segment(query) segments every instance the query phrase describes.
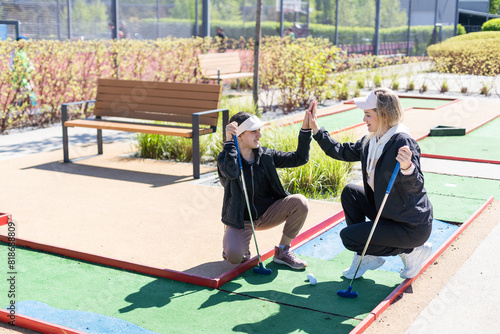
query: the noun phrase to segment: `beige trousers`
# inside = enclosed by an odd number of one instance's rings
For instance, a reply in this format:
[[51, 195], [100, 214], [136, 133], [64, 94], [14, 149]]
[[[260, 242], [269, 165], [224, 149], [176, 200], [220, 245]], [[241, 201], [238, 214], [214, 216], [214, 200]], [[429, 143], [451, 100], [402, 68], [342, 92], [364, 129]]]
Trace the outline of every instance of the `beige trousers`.
[[[273, 203], [264, 214], [254, 222], [255, 230], [266, 230], [277, 226], [285, 222], [280, 245], [289, 245], [292, 241], [299, 233], [304, 223], [308, 213], [308, 200], [302, 195], [298, 194], [294, 194]], [[227, 259], [231, 263], [236, 264], [240, 263], [248, 252], [252, 233], [251, 225], [250, 221], [245, 221], [245, 228], [240, 230], [226, 225], [223, 240], [223, 251]]]

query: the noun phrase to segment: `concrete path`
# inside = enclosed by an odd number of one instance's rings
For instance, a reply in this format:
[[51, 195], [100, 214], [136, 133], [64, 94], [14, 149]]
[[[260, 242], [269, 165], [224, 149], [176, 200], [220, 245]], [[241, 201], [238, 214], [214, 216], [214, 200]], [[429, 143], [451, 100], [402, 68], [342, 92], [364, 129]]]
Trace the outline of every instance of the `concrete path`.
[[[12, 131], [6, 135], [0, 135], [0, 161], [19, 157], [30, 154], [57, 150], [62, 149], [62, 129], [60, 123], [56, 125], [41, 129]], [[87, 145], [90, 143], [96, 143], [96, 130], [83, 128], [69, 128], [70, 146], [75, 145]], [[130, 133], [104, 130], [103, 133], [103, 143], [119, 141], [131, 141], [135, 135]]]
[[422, 171], [426, 172], [430, 172], [442, 174], [481, 178], [497, 180], [500, 180], [500, 165], [496, 164], [477, 163], [473, 162], [425, 158], [421, 158]]
[[498, 300], [500, 300], [500, 286], [497, 281], [500, 276], [500, 267], [496, 258], [500, 241], [500, 220], [495, 227], [460, 269], [428, 305], [408, 329], [406, 333], [410, 334], [429, 333], [452, 333], [456, 334], [483, 333], [498, 333], [497, 319], [498, 313]]

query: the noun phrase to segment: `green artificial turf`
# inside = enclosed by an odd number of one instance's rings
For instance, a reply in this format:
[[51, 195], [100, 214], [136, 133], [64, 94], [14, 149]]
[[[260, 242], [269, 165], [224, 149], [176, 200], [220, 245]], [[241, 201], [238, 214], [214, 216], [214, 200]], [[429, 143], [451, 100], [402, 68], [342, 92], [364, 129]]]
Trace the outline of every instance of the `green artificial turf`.
[[438, 155], [458, 157], [500, 161], [500, 150], [497, 148], [500, 141], [500, 117], [463, 136], [435, 137], [427, 137], [420, 141], [419, 144], [423, 153]]
[[[318, 125], [325, 128], [328, 132], [332, 132], [346, 128], [363, 122], [363, 112], [360, 108], [355, 108], [355, 109], [344, 111], [329, 115], [323, 116], [318, 117]], [[298, 129], [302, 126], [302, 122], [293, 125]]]
[[[238, 332], [309, 333], [348, 333], [367, 314], [390, 293], [398, 283], [394, 273], [380, 272], [357, 281], [354, 290], [361, 294], [357, 300], [342, 299], [336, 295], [337, 289], [346, 289], [349, 283], [339, 277], [340, 270], [350, 264], [347, 257], [332, 261], [309, 259], [311, 269], [315, 270], [320, 283], [313, 287], [304, 281], [306, 273], [276, 268], [271, 276], [258, 276], [251, 271], [234, 281], [223, 286], [221, 291], [166, 279], [157, 278], [21, 248], [16, 249], [16, 302], [35, 301], [44, 303], [55, 309], [90, 312], [124, 320], [148, 330], [159, 333], [184, 333], [193, 332], [216, 333]], [[7, 307], [10, 301], [6, 294], [1, 294], [0, 305]], [[7, 245], [0, 244], [2, 255], [7, 253]], [[7, 292], [7, 282], [3, 279], [2, 289]], [[238, 293], [230, 293], [229, 288]], [[93, 333], [90, 325], [88, 332]]]
[[[263, 275], [257, 274], [252, 271], [248, 271], [232, 281], [222, 286], [222, 289], [240, 294], [273, 301], [278, 303], [289, 304], [312, 309], [330, 314], [362, 320], [386, 297], [403, 281], [397, 273], [381, 270], [369, 271], [353, 282], [353, 291], [358, 291], [359, 297], [354, 299], [342, 298], [337, 295], [337, 290], [347, 290], [350, 280], [341, 277], [343, 270], [351, 265], [352, 257], [352, 252], [345, 250], [329, 261], [316, 258], [298, 255], [307, 262], [308, 266], [305, 271], [293, 270], [268, 260], [263, 264], [268, 268], [273, 270], [272, 275]], [[308, 273], [312, 273], [318, 282], [315, 286], [309, 284], [306, 277]]]
[[434, 209], [434, 218], [444, 221], [462, 223], [466, 221], [489, 197], [493, 196], [500, 199], [500, 181], [487, 179], [465, 177], [461, 176], [453, 176], [434, 173], [424, 173], [425, 182], [425, 186]]
[[324, 127], [328, 132], [332, 132], [346, 128], [363, 122], [364, 115], [362, 110], [358, 108], [353, 109], [345, 111], [330, 115], [324, 116], [318, 118], [318, 125]]

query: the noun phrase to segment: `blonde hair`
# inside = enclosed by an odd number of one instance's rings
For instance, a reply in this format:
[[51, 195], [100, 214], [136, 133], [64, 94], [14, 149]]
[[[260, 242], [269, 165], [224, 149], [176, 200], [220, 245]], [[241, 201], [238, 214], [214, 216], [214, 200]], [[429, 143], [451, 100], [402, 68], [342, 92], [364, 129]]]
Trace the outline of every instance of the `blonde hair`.
[[395, 126], [400, 123], [403, 119], [403, 110], [399, 98], [395, 92], [387, 88], [378, 88], [373, 91], [377, 98], [377, 106], [375, 110], [378, 120], [378, 127], [376, 131], [366, 136], [363, 145], [365, 145], [372, 137], [376, 135], [380, 138], [383, 135], [382, 130], [385, 123], [389, 129]]

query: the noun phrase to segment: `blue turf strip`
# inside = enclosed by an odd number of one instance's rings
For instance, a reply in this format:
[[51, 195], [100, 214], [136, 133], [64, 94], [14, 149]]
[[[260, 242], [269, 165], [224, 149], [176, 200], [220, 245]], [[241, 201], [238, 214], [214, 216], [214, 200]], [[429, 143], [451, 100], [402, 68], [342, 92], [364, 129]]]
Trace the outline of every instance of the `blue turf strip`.
[[[345, 250], [339, 236], [340, 230], [347, 226], [346, 225], [345, 220], [331, 229], [295, 250], [295, 253], [306, 256], [313, 257], [329, 261]], [[459, 227], [459, 226], [443, 222], [438, 220], [434, 220], [431, 235], [428, 241], [432, 243], [434, 251], [442, 245]], [[397, 256], [385, 257], [386, 263], [379, 269], [398, 273], [403, 269], [401, 259]]]
[[54, 308], [44, 303], [36, 301], [21, 301], [16, 304], [17, 311], [21, 314], [55, 324], [81, 331], [86, 333], [93, 334], [123, 333], [132, 334], [155, 334], [155, 332], [150, 331], [129, 322], [119, 319], [100, 314], [82, 311], [68, 310]]

